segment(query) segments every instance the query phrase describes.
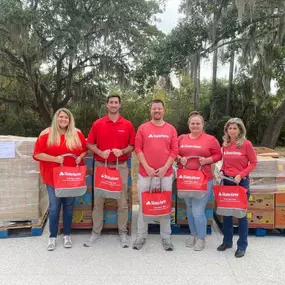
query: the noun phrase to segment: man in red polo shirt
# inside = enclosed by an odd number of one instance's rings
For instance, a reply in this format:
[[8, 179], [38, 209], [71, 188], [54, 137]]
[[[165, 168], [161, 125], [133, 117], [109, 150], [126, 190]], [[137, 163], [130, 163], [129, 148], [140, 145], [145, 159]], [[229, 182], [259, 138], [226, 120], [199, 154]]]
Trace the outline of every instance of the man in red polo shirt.
[[[132, 123], [121, 116], [119, 112], [121, 105], [121, 98], [117, 95], [112, 94], [107, 97], [106, 107], [108, 111], [107, 115], [95, 121], [89, 133], [87, 141], [87, 148], [94, 153], [95, 165], [95, 172], [96, 170], [96, 166], [105, 165], [105, 161], [106, 159], [109, 167], [116, 167], [116, 163], [117, 157], [119, 162], [119, 170], [123, 185], [121, 196], [117, 201], [118, 207], [118, 226], [121, 244], [123, 248], [129, 247], [130, 243], [127, 235], [128, 209], [127, 193], [128, 187], [128, 168], [127, 166], [128, 154], [132, 152], [134, 147], [135, 131]], [[100, 240], [100, 236], [103, 226], [103, 211], [105, 199], [104, 197], [95, 197], [94, 202], [94, 207], [92, 215], [93, 221], [93, 228], [91, 236], [84, 244], [86, 247], [90, 247], [96, 242]]]

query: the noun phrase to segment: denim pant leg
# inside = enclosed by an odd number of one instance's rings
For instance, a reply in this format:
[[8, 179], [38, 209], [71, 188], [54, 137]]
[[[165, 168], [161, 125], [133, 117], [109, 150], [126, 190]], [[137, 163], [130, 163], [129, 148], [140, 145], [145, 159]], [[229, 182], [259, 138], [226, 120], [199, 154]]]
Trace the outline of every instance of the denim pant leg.
[[223, 232], [224, 236], [223, 239], [223, 244], [232, 245], [233, 235], [233, 217], [231, 216], [223, 216]]
[[61, 205], [61, 198], [57, 198], [55, 195], [55, 192], [54, 187], [51, 186], [47, 184], [47, 188], [49, 199], [49, 223], [50, 237], [57, 237], [59, 220], [59, 217]]
[[207, 223], [207, 219], [205, 213], [205, 211], [206, 203], [207, 205], [211, 192], [212, 194], [213, 180], [209, 180], [207, 186], [207, 192], [202, 199], [198, 199], [192, 198], [192, 212], [194, 220], [195, 227], [197, 234], [198, 238], [201, 239], [205, 238], [206, 234]]
[[193, 213], [192, 208], [192, 202], [193, 198], [186, 198], [184, 199], [185, 201], [187, 212], [187, 219], [191, 235], [197, 235], [197, 231], [195, 225]]
[[[246, 249], [248, 245], [248, 223], [247, 214], [245, 217], [238, 219], [239, 226], [238, 230], [239, 238], [237, 242], [237, 247], [240, 249]], [[247, 195], [247, 196], [249, 200], [250, 193], [249, 182], [249, 178], [247, 177], [243, 179], [242, 179], [239, 185], [247, 189], [248, 190]]]
[[63, 234], [66, 235], [70, 235], [72, 222], [73, 212], [73, 207], [75, 199], [74, 197], [65, 197], [67, 198], [62, 198], [63, 210]]

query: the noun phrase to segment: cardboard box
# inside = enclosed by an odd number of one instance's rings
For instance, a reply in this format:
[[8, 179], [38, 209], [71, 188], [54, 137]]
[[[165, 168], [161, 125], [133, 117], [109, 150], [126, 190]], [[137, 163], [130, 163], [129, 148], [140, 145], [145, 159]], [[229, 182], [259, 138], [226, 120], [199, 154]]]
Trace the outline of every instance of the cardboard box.
[[[74, 206], [73, 211], [72, 228], [75, 229], [91, 229], [92, 227], [92, 205], [83, 205], [79, 206]], [[62, 212], [61, 210], [59, 225], [60, 228], [63, 228]]]
[[274, 194], [253, 194], [249, 196], [248, 209], [251, 210], [259, 209], [264, 210], [273, 210], [274, 208], [275, 203], [274, 201], [275, 199]]
[[264, 210], [260, 210], [248, 211], [247, 215], [248, 219], [249, 228], [265, 228], [269, 229], [274, 228], [275, 225], [274, 220], [274, 209], [272, 210], [267, 210], [269, 211]]
[[[177, 208], [176, 211], [176, 223], [180, 225], [183, 224], [188, 224], [187, 217], [187, 212], [186, 208]], [[207, 225], [212, 225], [213, 223], [213, 209], [205, 209], [205, 213], [207, 220]]]
[[276, 207], [275, 210], [275, 228], [280, 229], [285, 228], [285, 207]]
[[[274, 228], [274, 210], [251, 210], [253, 211], [248, 211], [247, 215], [249, 228], [264, 228], [269, 229]], [[223, 216], [217, 215], [216, 213], [216, 216], [220, 223], [223, 223]], [[239, 226], [238, 225], [238, 218], [234, 217], [233, 220], [233, 225]]]
[[275, 196], [275, 206], [277, 207], [281, 207], [285, 206], [285, 193], [276, 193]]

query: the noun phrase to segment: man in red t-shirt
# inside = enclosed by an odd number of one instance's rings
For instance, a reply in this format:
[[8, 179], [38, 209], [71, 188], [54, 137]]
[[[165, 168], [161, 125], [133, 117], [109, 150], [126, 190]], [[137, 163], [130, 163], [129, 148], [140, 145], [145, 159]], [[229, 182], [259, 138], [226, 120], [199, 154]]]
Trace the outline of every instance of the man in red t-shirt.
[[[105, 165], [105, 161], [107, 161], [107, 166], [114, 169], [118, 158], [118, 168], [123, 184], [122, 191], [120, 197], [117, 201], [118, 207], [118, 226], [121, 244], [123, 248], [129, 247], [129, 242], [127, 226], [128, 220], [128, 197], [127, 193], [128, 187], [128, 169], [127, 164], [128, 156], [134, 149], [135, 131], [132, 123], [121, 116], [119, 112], [121, 105], [121, 97], [113, 94], [108, 96], [106, 106], [108, 111], [107, 115], [99, 119], [94, 122], [88, 136], [87, 143], [87, 148], [94, 153], [95, 164], [94, 168], [96, 172], [96, 167]], [[94, 203], [94, 207], [92, 215], [93, 221], [93, 228], [91, 237], [84, 244], [85, 246], [90, 247], [96, 242], [100, 240], [100, 236], [103, 226], [103, 210], [105, 201], [105, 197], [99, 197], [95, 196]]]
[[[177, 132], [173, 126], [163, 120], [165, 112], [164, 103], [160, 100], [154, 100], [151, 105], [150, 111], [152, 120], [141, 125], [138, 130], [135, 141], [135, 151], [139, 161], [138, 188], [140, 203], [141, 204], [141, 197], [142, 193], [151, 190], [148, 188], [160, 186], [165, 191], [172, 191], [172, 165], [178, 153]], [[141, 249], [145, 243], [148, 229], [148, 223], [143, 218], [141, 207], [140, 208], [138, 218], [138, 229], [137, 238], [133, 245], [133, 249]], [[165, 217], [160, 220], [160, 232], [164, 249], [170, 251], [174, 249], [173, 245], [170, 239], [171, 230], [170, 221], [170, 217]], [[154, 185], [158, 182], [159, 185]]]

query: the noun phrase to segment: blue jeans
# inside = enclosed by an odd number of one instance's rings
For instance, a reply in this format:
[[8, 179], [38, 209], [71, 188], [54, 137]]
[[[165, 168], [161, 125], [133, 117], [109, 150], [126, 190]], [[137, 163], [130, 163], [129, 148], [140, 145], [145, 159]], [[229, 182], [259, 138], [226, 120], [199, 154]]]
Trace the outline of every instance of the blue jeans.
[[[245, 217], [241, 218], [238, 219], [238, 232], [239, 238], [237, 242], [237, 247], [240, 249], [244, 250], [247, 248], [248, 244], [248, 220], [246, 215]], [[223, 219], [223, 235], [224, 233], [223, 244], [225, 244], [232, 245], [233, 241], [233, 217], [231, 216], [224, 216]], [[247, 195], [248, 199], [250, 195], [249, 181], [248, 177], [244, 177], [246, 178], [242, 179], [239, 185], [247, 189], [248, 190]], [[236, 185], [236, 184], [232, 182], [225, 179], [223, 181], [224, 185]]]
[[185, 198], [185, 201], [187, 209], [187, 217], [191, 235], [197, 235], [199, 239], [201, 239], [205, 238], [206, 234], [207, 220], [205, 213], [205, 209], [207, 202], [208, 204], [209, 197], [212, 192], [213, 180], [209, 180], [207, 186], [207, 192], [203, 198], [201, 199], [189, 198]]
[[61, 206], [62, 203], [63, 207], [63, 231], [64, 235], [69, 235], [71, 231], [72, 218], [73, 214], [73, 206], [75, 199], [74, 197], [60, 198], [55, 197], [55, 192], [54, 187], [53, 187], [47, 184], [47, 188], [49, 199], [49, 222], [50, 238], [53, 237], [57, 237], [58, 230], [59, 224], [59, 218]]

